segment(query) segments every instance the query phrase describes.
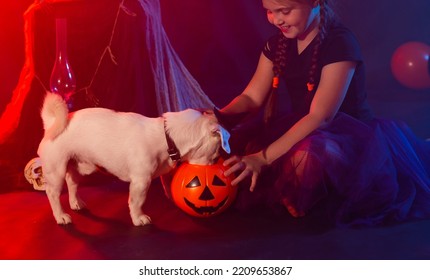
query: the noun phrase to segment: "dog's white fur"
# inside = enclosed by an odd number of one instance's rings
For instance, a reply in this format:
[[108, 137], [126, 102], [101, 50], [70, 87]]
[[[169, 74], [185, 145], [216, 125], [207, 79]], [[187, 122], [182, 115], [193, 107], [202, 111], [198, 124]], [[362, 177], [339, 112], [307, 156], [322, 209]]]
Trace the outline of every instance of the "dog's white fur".
[[164, 128], [164, 118], [168, 133], [178, 148], [183, 160], [198, 164], [211, 164], [218, 157], [221, 140], [218, 133], [221, 128], [213, 114], [203, 114], [198, 111], [190, 109], [179, 112], [168, 112], [157, 118], [150, 118], [134, 113], [117, 112], [102, 108], [93, 108], [83, 109], [69, 114], [65, 103], [59, 95], [47, 92], [41, 113], [45, 131], [44, 137], [39, 146], [38, 153], [42, 163], [42, 168], [46, 182], [46, 192], [57, 224], [66, 224], [71, 223], [71, 218], [63, 209], [60, 202], [60, 196], [65, 180], [68, 188], [70, 206], [74, 211], [84, 208], [85, 204], [77, 194], [78, 178], [96, 171], [98, 167], [102, 167], [123, 181], [130, 182], [129, 205], [131, 219], [134, 225], [144, 225], [151, 222], [150, 218], [142, 212], [142, 206], [145, 201], [152, 179], [168, 172], [173, 169], [175, 164], [168, 156]]

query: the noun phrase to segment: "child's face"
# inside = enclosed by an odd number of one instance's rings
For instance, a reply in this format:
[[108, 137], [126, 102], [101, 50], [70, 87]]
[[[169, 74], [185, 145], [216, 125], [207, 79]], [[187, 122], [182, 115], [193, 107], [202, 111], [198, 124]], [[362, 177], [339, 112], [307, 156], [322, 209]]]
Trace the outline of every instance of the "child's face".
[[268, 21], [280, 29], [286, 38], [300, 38], [308, 34], [311, 28], [316, 28], [318, 24], [313, 24], [318, 17], [319, 11], [319, 5], [312, 5], [312, 1], [277, 0], [262, 0], [263, 6], [267, 12]]

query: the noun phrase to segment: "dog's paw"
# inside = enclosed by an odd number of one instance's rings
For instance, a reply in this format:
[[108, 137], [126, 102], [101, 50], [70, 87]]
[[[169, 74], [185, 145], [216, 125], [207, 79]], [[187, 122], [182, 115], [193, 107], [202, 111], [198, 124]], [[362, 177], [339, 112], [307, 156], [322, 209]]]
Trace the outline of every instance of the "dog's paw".
[[133, 217], [133, 224], [136, 226], [142, 226], [147, 225], [152, 223], [151, 218], [148, 216], [144, 214], [143, 214], [134, 219]]
[[78, 198], [75, 199], [71, 200], [70, 199], [69, 203], [72, 210], [77, 210], [75, 211], [80, 210], [86, 208], [86, 203], [82, 200]]
[[63, 214], [57, 215], [55, 217], [57, 224], [64, 225], [72, 223], [72, 220], [70, 215], [65, 213], [61, 213]]

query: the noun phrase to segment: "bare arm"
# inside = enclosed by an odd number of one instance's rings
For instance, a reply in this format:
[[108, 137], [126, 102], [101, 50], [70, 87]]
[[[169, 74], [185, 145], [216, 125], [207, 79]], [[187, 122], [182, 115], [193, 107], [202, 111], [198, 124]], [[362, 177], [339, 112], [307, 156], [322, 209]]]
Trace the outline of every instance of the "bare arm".
[[236, 171], [243, 170], [239, 175], [232, 183], [236, 184], [248, 176], [252, 175], [251, 192], [255, 187], [257, 178], [264, 166], [270, 164], [291, 149], [297, 143], [315, 130], [331, 121], [334, 117], [343, 101], [355, 70], [356, 63], [351, 61], [343, 61], [324, 66], [322, 72], [319, 86], [312, 101], [309, 113], [301, 119], [286, 132], [281, 137], [265, 148], [265, 152], [261, 151], [255, 154], [249, 155], [240, 160], [238, 157], [233, 157], [224, 163], [232, 166], [226, 173], [227, 175]]
[[309, 113], [301, 119], [282, 136], [266, 148], [266, 159], [269, 164], [287, 152], [297, 143], [318, 128], [327, 124], [333, 119], [342, 103], [355, 70], [355, 63], [346, 61], [344, 62], [339, 62], [327, 65], [323, 69], [319, 86], [312, 101]]

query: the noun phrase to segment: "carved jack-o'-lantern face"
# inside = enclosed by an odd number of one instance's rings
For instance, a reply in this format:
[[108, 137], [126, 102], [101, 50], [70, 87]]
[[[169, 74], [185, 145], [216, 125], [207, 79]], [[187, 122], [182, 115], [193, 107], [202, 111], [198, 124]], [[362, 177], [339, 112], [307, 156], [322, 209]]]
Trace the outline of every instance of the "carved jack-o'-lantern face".
[[222, 159], [215, 164], [211, 165], [199, 165], [184, 163], [180, 165], [173, 178], [171, 188], [172, 198], [176, 205], [188, 214], [199, 217], [208, 217], [216, 215], [227, 209], [234, 200], [237, 193], [237, 187], [231, 185], [231, 181], [235, 177], [231, 176], [227, 177], [223, 174], [226, 169], [222, 164]]

